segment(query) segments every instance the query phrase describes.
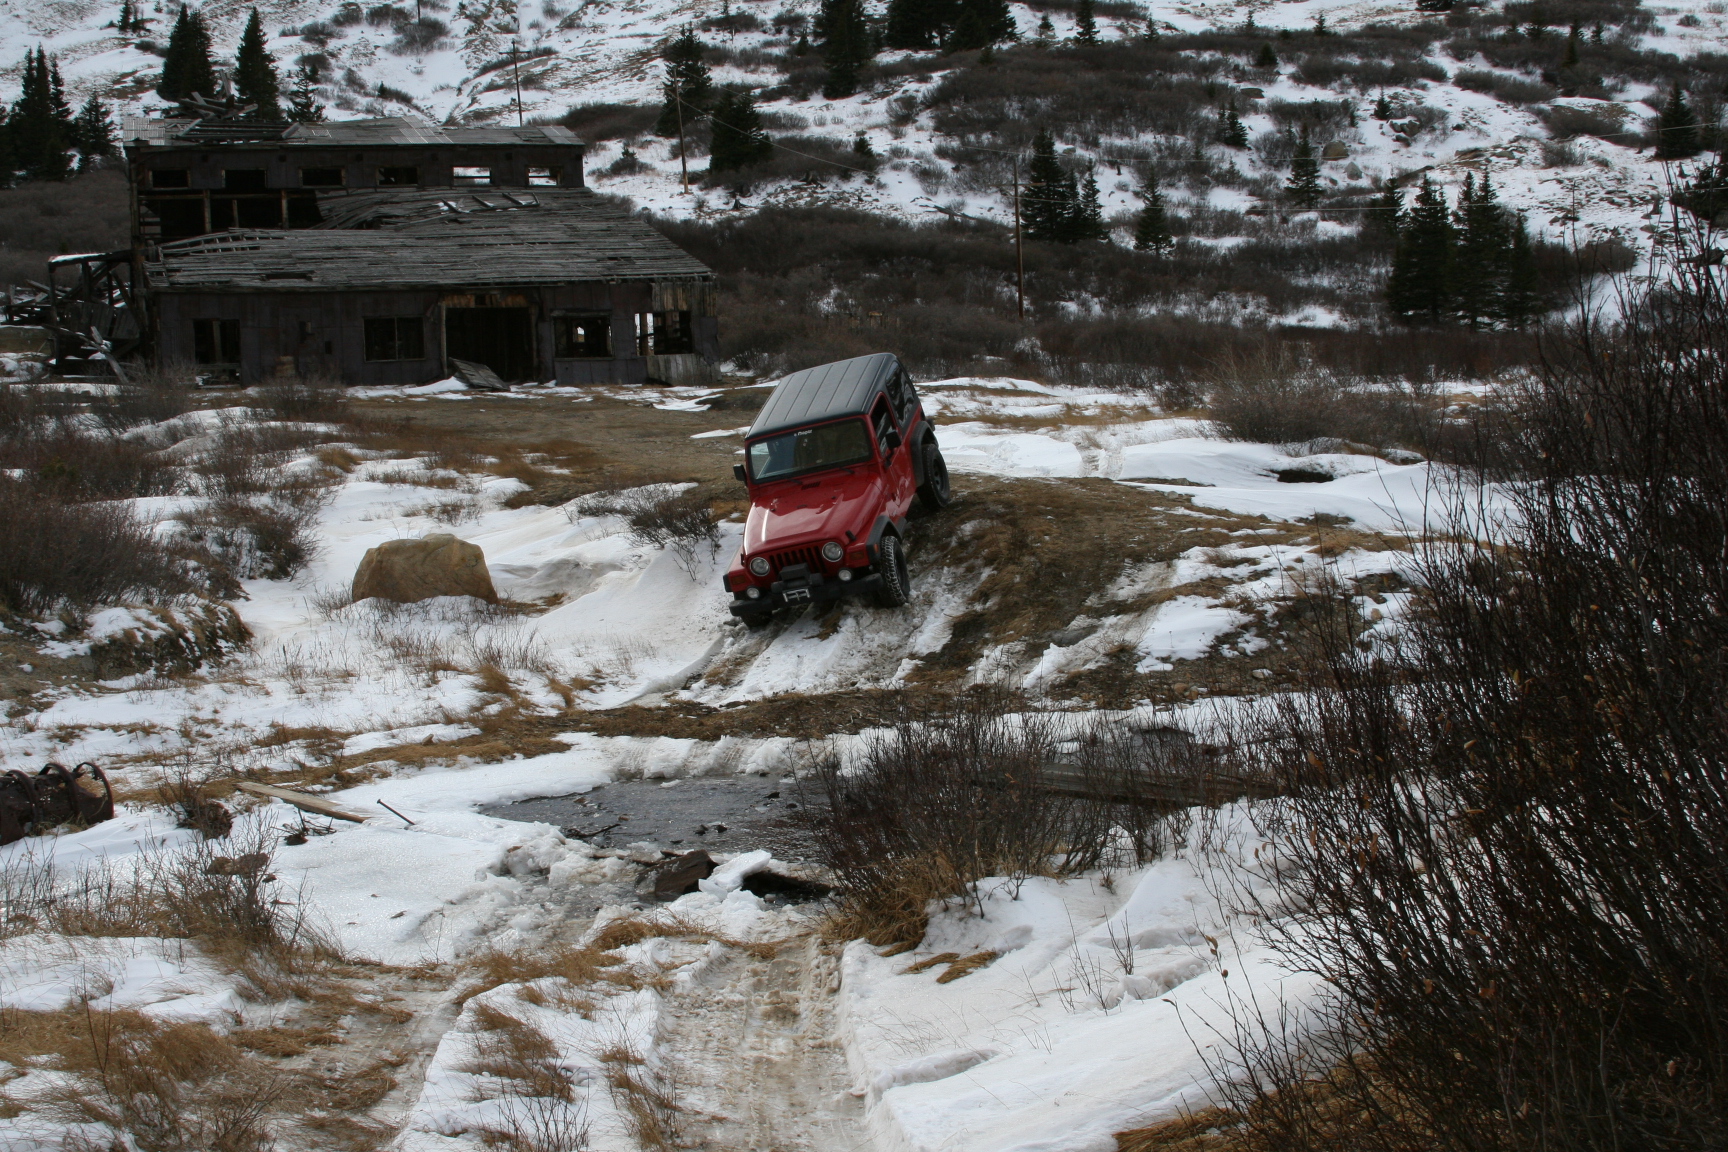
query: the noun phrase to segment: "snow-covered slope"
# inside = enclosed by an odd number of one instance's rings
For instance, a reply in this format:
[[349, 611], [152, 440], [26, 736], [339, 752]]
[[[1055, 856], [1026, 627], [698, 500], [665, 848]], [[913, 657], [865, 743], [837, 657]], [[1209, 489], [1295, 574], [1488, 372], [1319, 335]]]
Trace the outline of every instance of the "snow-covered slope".
[[[537, 9], [497, 0], [454, 11], [442, 0], [407, 7], [336, 5], [326, 0], [284, 0], [259, 5], [284, 73], [300, 57], [316, 53], [327, 60], [325, 96], [335, 117], [414, 113], [438, 121], [507, 120], [526, 117], [555, 117], [582, 103], [653, 104], [658, 100], [660, 71], [655, 51], [669, 33], [733, 12], [760, 25], [756, 31], [704, 30], [707, 43], [727, 50], [728, 62], [715, 68], [716, 81], [770, 88], [785, 81], [768, 57], [788, 50], [787, 20], [816, 13], [812, 0], [642, 0], [570, 4], [547, 0]], [[1350, 100], [1356, 123], [1336, 136], [1349, 157], [1324, 165], [1324, 178], [1335, 185], [1424, 170], [1453, 189], [1468, 172], [1492, 172], [1507, 205], [1529, 213], [1531, 226], [1555, 240], [1584, 241], [1614, 236], [1647, 253], [1672, 172], [1643, 153], [1585, 136], [1567, 154], [1543, 153], [1548, 133], [1532, 109], [1435, 79], [1386, 94], [1445, 111], [1444, 121], [1407, 140], [1370, 115], [1376, 93], [1303, 84], [1287, 64], [1276, 77], [1256, 74], [1267, 101]], [[762, 183], [741, 199], [724, 190], [681, 191], [676, 155], [670, 142], [646, 136], [597, 144], [589, 166], [596, 186], [664, 214], [705, 215], [775, 203], [831, 202], [918, 218], [949, 211], [1006, 220], [1009, 209], [996, 189], [957, 191], [940, 177], [951, 168], [927, 113], [893, 123], [889, 106], [927, 95], [946, 73], [940, 60], [884, 79], [848, 100], [769, 98], [762, 107], [796, 129], [848, 142], [860, 132], [886, 161], [872, 178], [818, 163], [841, 179], [816, 187], [788, 179]], [[39, 43], [58, 56], [73, 98], [99, 92], [131, 112], [160, 104], [150, 90], [161, 61], [111, 28], [119, 6], [106, 0], [0, 1], [0, 40], [13, 50], [3, 81], [14, 88], [22, 50]], [[1277, 29], [1310, 29], [1322, 15], [1333, 30], [1440, 20], [1403, 3], [1303, 0], [1293, 3], [1155, 5], [1156, 22], [1167, 33], [1240, 28], [1250, 19], [1275, 43]], [[1722, 50], [1728, 31], [1719, 4], [1685, 0], [1648, 11], [1656, 20], [1634, 42], [1643, 49], [1685, 56]], [[1628, 83], [1611, 100], [1558, 99], [1636, 126], [1649, 119], [1658, 91], [1651, 83]], [[205, 5], [219, 57], [232, 54], [250, 5], [231, 0]], [[1106, 213], [1128, 213], [1141, 205], [1133, 181], [1107, 175], [1100, 181]], [[392, 22], [418, 13], [448, 27], [448, 34], [411, 49]], [[1105, 139], [1077, 145], [1076, 158], [1108, 165], [1142, 141]], [[1453, 60], [1435, 43], [1427, 60], [1450, 77], [1462, 69], [1495, 72], [1485, 63]], [[1202, 196], [1211, 206], [1241, 210], [1251, 202], [1238, 188], [1216, 187]], [[1099, 31], [1105, 40], [1142, 34], [1144, 21], [1104, 18]], [[599, 175], [628, 144], [646, 167], [623, 176]], [[157, 2], [146, 35], [164, 42], [173, 7]], [[1013, 11], [1023, 37], [1032, 37], [1043, 12], [1019, 3]], [[1246, 176], [1277, 174], [1280, 169], [1242, 152], [1235, 159]], [[1261, 109], [1243, 116], [1251, 137], [1276, 127]], [[1050, 12], [1058, 40], [1073, 35], [1072, 17]], [[909, 54], [888, 52], [878, 59], [891, 66]], [[1175, 205], [1197, 197], [1178, 189]]]

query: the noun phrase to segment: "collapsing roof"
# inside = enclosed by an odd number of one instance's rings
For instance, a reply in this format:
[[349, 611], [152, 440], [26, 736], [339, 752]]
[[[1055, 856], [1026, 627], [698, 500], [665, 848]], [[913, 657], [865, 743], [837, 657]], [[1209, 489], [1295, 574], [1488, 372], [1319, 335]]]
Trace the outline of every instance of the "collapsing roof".
[[577, 145], [582, 142], [568, 129], [555, 125], [512, 127], [446, 127], [409, 117], [390, 117], [309, 124], [273, 124], [254, 121], [188, 117], [163, 119], [128, 115], [123, 122], [122, 141], [160, 147], [180, 142], [202, 142], [210, 132], [235, 142], [266, 141], [283, 146], [329, 146], [535, 144]]
[[355, 193], [318, 197], [324, 223], [311, 229], [232, 231], [161, 244], [144, 264], [148, 286], [158, 290], [312, 290], [425, 287], [474, 288], [597, 281], [710, 279], [710, 270], [624, 209], [584, 188], [471, 192], [442, 190]]
[[878, 353], [815, 367], [785, 376], [770, 395], [747, 434], [752, 437], [827, 420], [867, 413], [878, 392], [882, 390], [900, 365], [896, 357], [887, 353]]

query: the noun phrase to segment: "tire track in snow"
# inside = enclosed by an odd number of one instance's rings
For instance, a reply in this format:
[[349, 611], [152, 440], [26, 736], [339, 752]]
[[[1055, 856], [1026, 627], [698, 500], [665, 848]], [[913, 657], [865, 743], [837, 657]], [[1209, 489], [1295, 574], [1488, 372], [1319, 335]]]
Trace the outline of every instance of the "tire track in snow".
[[837, 972], [834, 959], [822, 951], [814, 935], [785, 945], [772, 961], [731, 950], [706, 971], [689, 991], [669, 1000], [662, 1040], [676, 1067], [676, 1096], [688, 1115], [692, 1146], [727, 1152], [875, 1152], [865, 1124], [863, 1102], [851, 1094], [852, 1077], [833, 1029], [833, 993]]

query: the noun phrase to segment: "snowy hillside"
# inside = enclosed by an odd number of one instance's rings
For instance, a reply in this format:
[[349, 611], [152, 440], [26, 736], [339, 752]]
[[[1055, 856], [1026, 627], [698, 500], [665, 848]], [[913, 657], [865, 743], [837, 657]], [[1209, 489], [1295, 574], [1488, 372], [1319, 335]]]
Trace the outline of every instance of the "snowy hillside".
[[[325, 69], [325, 97], [336, 117], [413, 113], [441, 122], [514, 119], [519, 81], [523, 115], [552, 118], [583, 104], [653, 105], [658, 101], [661, 68], [655, 53], [669, 32], [690, 24], [724, 60], [714, 65], [715, 81], [764, 89], [762, 106], [771, 130], [849, 143], [861, 133], [885, 162], [873, 176], [846, 171], [845, 162], [810, 161], [822, 180], [779, 178], [738, 194], [713, 188], [681, 193], [675, 148], [667, 141], [635, 132], [595, 143], [588, 166], [595, 186], [671, 216], [705, 215], [772, 204], [834, 203], [929, 219], [942, 210], [1001, 220], [1009, 215], [1000, 179], [981, 184], [956, 167], [956, 139], [921, 105], [962, 62], [930, 53], [885, 52], [876, 61], [882, 75], [855, 97], [832, 101], [786, 86], [786, 69], [820, 67], [816, 57], [789, 56], [794, 36], [816, 12], [813, 0], [557, 3], [522, 8], [514, 64], [511, 35], [486, 29], [514, 27], [509, 4], [469, 5], [461, 16], [439, 0], [409, 8], [293, 1], [260, 5], [281, 68], [311, 56]], [[1644, 151], [1581, 134], [1566, 149], [1545, 148], [1544, 110], [1571, 109], [1583, 118], [1641, 129], [1664, 91], [1660, 81], [1611, 79], [1606, 99], [1506, 92], [1537, 80], [1530, 72], [1452, 56], [1443, 43], [1445, 15], [1416, 13], [1409, 5], [1305, 0], [1281, 4], [1181, 4], [1153, 6], [1157, 26], [1166, 35], [1252, 27], [1282, 49], [1277, 30], [1311, 31], [1321, 16], [1334, 33], [1375, 25], [1433, 28], [1437, 36], [1405, 71], [1422, 74], [1388, 87], [1352, 87], [1349, 76], [1318, 83], [1287, 62], [1271, 73], [1224, 58], [1215, 81], [1244, 93], [1243, 124], [1255, 142], [1251, 151], [1211, 150], [1246, 178], [1283, 178], [1288, 162], [1262, 139], [1290, 122], [1275, 115], [1279, 102], [1346, 101], [1319, 142], [1336, 145], [1322, 179], [1334, 191], [1425, 169], [1454, 190], [1467, 172], [1490, 172], [1509, 207], [1529, 213], [1531, 226], [1555, 241], [1620, 240], [1646, 253], [1672, 171]], [[160, 60], [111, 28], [118, 6], [86, 0], [42, 5], [5, 0], [0, 16], [13, 82], [23, 48], [39, 42], [59, 57], [72, 95], [105, 94], [129, 111], [158, 105], [150, 89]], [[1615, 49], [1684, 58], [1721, 51], [1728, 29], [1720, 4], [1684, 3], [1640, 10], [1636, 21], [1606, 30]], [[1097, 161], [1106, 215], [1137, 210], [1138, 188], [1123, 166], [1145, 158], [1156, 139], [1083, 133], [1071, 141], [1076, 161]], [[1174, 190], [1172, 204], [1241, 211], [1258, 199], [1252, 188], [1216, 186]], [[232, 53], [249, 5], [222, 0], [205, 6], [220, 57]], [[1058, 41], [1074, 34], [1072, 14], [1013, 5], [1023, 44], [1048, 14]], [[1098, 34], [1106, 41], [1143, 35], [1143, 20], [1104, 16]], [[1385, 121], [1371, 116], [1381, 94], [1421, 121], [1413, 136], [1402, 112]], [[604, 175], [628, 145], [644, 166], [633, 173]], [[145, 35], [163, 43], [171, 16], [159, 2]], [[1567, 32], [1557, 26], [1547, 36], [1559, 46]]]

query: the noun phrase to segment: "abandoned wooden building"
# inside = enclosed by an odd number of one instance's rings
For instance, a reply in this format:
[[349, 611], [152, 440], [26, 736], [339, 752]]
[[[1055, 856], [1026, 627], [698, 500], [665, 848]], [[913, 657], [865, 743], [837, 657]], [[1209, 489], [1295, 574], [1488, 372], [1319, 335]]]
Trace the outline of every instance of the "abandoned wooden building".
[[702, 379], [717, 354], [711, 271], [622, 207], [585, 188], [582, 143], [562, 127], [446, 128], [397, 117], [314, 125], [268, 125], [219, 114], [180, 120], [128, 119], [124, 133], [133, 210], [135, 299], [146, 315], [141, 330], [155, 360], [252, 383], [287, 373], [324, 376], [357, 385], [413, 385], [448, 377], [453, 359], [485, 364], [506, 381], [555, 381], [561, 384], [675, 382]]

